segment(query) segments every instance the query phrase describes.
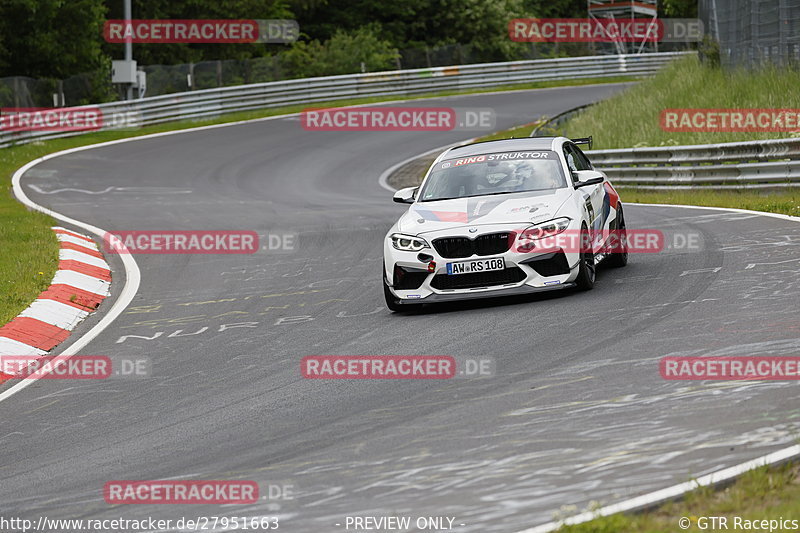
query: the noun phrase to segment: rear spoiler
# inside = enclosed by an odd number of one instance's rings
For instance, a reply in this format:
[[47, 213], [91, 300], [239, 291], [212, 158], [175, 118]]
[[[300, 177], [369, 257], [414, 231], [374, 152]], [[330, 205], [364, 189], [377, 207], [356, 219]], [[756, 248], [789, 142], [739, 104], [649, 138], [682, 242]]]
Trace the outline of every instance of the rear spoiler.
[[584, 144], [588, 145], [589, 150], [591, 150], [593, 145], [593, 138], [594, 137], [590, 136], [588, 137], [571, 139], [572, 142], [579, 145]]

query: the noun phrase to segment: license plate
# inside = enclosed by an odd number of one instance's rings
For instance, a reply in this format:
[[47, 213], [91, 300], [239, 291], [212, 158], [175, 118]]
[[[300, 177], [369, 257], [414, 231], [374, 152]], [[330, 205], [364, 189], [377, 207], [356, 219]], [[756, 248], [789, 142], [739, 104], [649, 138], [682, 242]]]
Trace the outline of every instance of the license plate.
[[448, 263], [446, 265], [448, 275], [452, 275], [492, 271], [505, 270], [504, 258], [494, 258], [492, 259], [487, 259], [464, 261]]

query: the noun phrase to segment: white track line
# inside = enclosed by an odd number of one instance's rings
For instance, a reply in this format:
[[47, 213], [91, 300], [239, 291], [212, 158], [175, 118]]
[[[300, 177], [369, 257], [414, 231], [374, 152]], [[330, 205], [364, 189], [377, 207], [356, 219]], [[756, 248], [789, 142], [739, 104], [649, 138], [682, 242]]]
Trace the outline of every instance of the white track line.
[[684, 205], [676, 204], [675, 205], [667, 204], [636, 203], [632, 202], [623, 202], [632, 205], [651, 207], [664, 207], [673, 208], [696, 209], [730, 212], [755, 215], [780, 219], [800, 222], [800, 217], [784, 214], [735, 208], [730, 208], [703, 206]]
[[[62, 221], [89, 231], [102, 239], [107, 232], [99, 228], [66, 216], [39, 205], [29, 199], [23, 190], [20, 181], [25, 172], [42, 162], [56, 157], [95, 148], [152, 138], [264, 121], [282, 119], [299, 115], [299, 113], [275, 116], [159, 133], [129, 138], [73, 148], [47, 155], [28, 163], [16, 171], [12, 178], [13, 191], [18, 200], [27, 206]], [[131, 254], [119, 254], [126, 272], [126, 283], [117, 300], [107, 314], [91, 329], [57, 357], [56, 360], [66, 359], [75, 354], [109, 326], [125, 309], [130, 303], [138, 290], [141, 279], [141, 273]], [[701, 478], [705, 479], [738, 468], [744, 468], [741, 473], [761, 465], [774, 464], [779, 454], [788, 454], [783, 460], [800, 455], [800, 446], [794, 446]], [[654, 204], [638, 204], [644, 206], [689, 208], [719, 210], [746, 213], [800, 221], [800, 217], [796, 217], [748, 210], [694, 206]], [[0, 395], [0, 403], [33, 383], [33, 379], [25, 379]], [[383, 188], [395, 191], [385, 181], [389, 174], [385, 171], [380, 177], [379, 182]], [[615, 505], [620, 506], [633, 500], [628, 500]], [[658, 493], [652, 493], [639, 498], [644, 498]], [[532, 533], [532, 529], [522, 533]], [[756, 464], [761, 459], [764, 463]], [[689, 490], [685, 488], [680, 494]], [[393, 102], [380, 102], [384, 104]]]
[[[35, 203], [27, 195], [23, 189], [21, 179], [26, 172], [42, 162], [62, 156], [78, 152], [130, 142], [252, 123], [283, 119], [300, 115], [295, 113], [183, 129], [132, 137], [77, 147], [49, 154], [27, 163], [15, 171], [12, 177], [12, 188], [17, 199], [26, 206], [73, 226], [79, 227], [97, 236], [101, 241], [108, 232], [100, 228], [72, 218]], [[126, 275], [126, 281], [116, 301], [101, 320], [75, 341], [58, 356], [53, 359], [53, 365], [76, 354], [95, 338], [120, 316], [135, 297], [141, 282], [141, 273], [131, 253], [119, 253]], [[108, 294], [108, 283], [71, 271], [58, 271], [50, 284], [65, 283], [104, 296]], [[26, 378], [0, 394], [0, 403], [34, 383], [37, 378]], [[89, 248], [96, 245], [69, 235], [56, 234], [60, 242], [71, 242]], [[6, 349], [5, 344], [0, 344], [0, 348]], [[9, 345], [8, 350], [16, 347]], [[92, 279], [92, 283], [87, 282]]]
[[800, 445], [795, 445], [778, 451], [701, 477], [695, 480], [679, 484], [604, 507], [593, 512], [587, 512], [568, 518], [561, 522], [552, 522], [517, 532], [520, 533], [546, 533], [557, 530], [563, 525], [574, 525], [589, 521], [602, 516], [607, 516], [622, 512], [629, 512], [645, 508], [681, 497], [685, 493], [701, 487], [710, 486], [734, 479], [749, 471], [762, 466], [779, 464], [800, 456]]
[[447, 144], [442, 146], [403, 160], [393, 165], [380, 174], [378, 181], [379, 185], [385, 189], [393, 192], [397, 191], [387, 181], [393, 172], [400, 167], [414, 160], [431, 154], [437, 152], [442, 152], [447, 149], [453, 147], [468, 144], [475, 141], [478, 138], [474, 138], [459, 142]]
[[[656, 505], [680, 497], [685, 493], [701, 487], [713, 485], [736, 478], [746, 472], [762, 466], [777, 464], [800, 457], [800, 445], [796, 445], [701, 477], [696, 480], [679, 484], [604, 507], [595, 511], [579, 514], [560, 522], [551, 522], [517, 532], [518, 533], [546, 533], [557, 530], [563, 525], [574, 525], [589, 521], [601, 516], [606, 516], [622, 512], [628, 512]], [[638, 206], [711, 210], [747, 214], [800, 222], [800, 217], [788, 215], [743, 209], [686, 205], [654, 204], [625, 202], [625, 204]], [[401, 166], [415, 159], [428, 155], [437, 150], [431, 150], [394, 165], [381, 174], [378, 181], [380, 186], [392, 192], [396, 191], [387, 181], [392, 172]]]

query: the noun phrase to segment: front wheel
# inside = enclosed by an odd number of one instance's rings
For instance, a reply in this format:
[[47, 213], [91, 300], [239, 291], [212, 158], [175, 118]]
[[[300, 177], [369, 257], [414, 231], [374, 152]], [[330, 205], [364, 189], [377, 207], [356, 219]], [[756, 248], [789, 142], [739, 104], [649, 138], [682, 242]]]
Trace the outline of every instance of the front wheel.
[[384, 281], [383, 286], [384, 294], [386, 305], [391, 311], [396, 312], [401, 311], [402, 307], [401, 305], [397, 303], [396, 299], [385, 282]]
[[620, 206], [620, 210], [618, 214], [619, 219], [617, 225], [617, 235], [618, 251], [612, 252], [606, 262], [611, 267], [617, 268], [626, 266], [628, 262], [628, 247], [626, 227], [624, 218], [624, 214]]
[[593, 288], [595, 280], [596, 268], [590, 235], [587, 227], [584, 224], [581, 231], [581, 247], [578, 276], [575, 281], [579, 290], [589, 290]]

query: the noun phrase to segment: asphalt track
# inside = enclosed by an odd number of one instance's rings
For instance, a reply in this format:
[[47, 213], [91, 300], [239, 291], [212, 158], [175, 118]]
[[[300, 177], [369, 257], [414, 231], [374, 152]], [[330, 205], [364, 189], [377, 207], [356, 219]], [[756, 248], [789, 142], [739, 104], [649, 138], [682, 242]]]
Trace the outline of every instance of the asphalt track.
[[[296, 250], [245, 255], [137, 255], [143, 283], [131, 307], [85, 351], [118, 359], [148, 357], [153, 364], [151, 377], [84, 381], [41, 381], [0, 403], [0, 515], [30, 518], [171, 518], [207, 516], [280, 516], [282, 531], [343, 532], [345, 516], [454, 516], [454, 531], [508, 533], [551, 520], [564, 504], [584, 510], [592, 500], [608, 503], [676, 483], [794, 444], [800, 424], [797, 382], [670, 382], [659, 377], [658, 360], [665, 355], [796, 355], [800, 346], [800, 226], [796, 222], [740, 213], [628, 205], [628, 226], [699, 234], [703, 249], [634, 255], [627, 269], [601, 270], [593, 292], [566, 291], [504, 301], [482, 301], [433, 307], [419, 314], [394, 315], [384, 308], [380, 285], [381, 243], [385, 232], [402, 210], [376, 180], [388, 166], [433, 147], [473, 136], [470, 132], [406, 133], [329, 133], [304, 131], [294, 117], [119, 144], [59, 157], [32, 168], [22, 181], [26, 192], [38, 203], [108, 230], [244, 229], [266, 234], [297, 233]], [[357, 355], [422, 354], [495, 359], [496, 376], [438, 381], [304, 380], [300, 375], [301, 357], [321, 354]], [[107, 480], [176, 478], [257, 480], [263, 492], [269, 484], [292, 484], [294, 499], [266, 500], [249, 506], [107, 505], [101, 491]], [[607, 96], [620, 86], [590, 86], [430, 100], [425, 105], [494, 108], [498, 129]], [[123, 276], [118, 258], [111, 256], [118, 282]], [[86, 332], [97, 316], [78, 329]]]

